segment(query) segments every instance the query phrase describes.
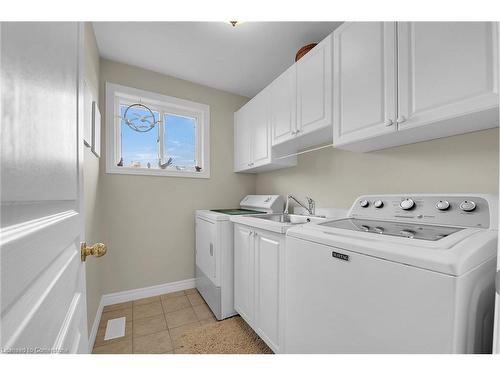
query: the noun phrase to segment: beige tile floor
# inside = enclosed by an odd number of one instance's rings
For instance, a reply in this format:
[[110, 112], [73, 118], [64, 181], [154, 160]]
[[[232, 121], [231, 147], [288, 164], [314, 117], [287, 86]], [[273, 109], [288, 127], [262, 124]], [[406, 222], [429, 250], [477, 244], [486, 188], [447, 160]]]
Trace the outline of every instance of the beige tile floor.
[[[93, 350], [94, 354], [120, 354], [143, 353], [187, 353], [179, 347], [178, 340], [180, 336], [189, 330], [210, 323], [215, 322], [215, 318], [207, 305], [195, 288], [187, 290], [108, 306], [104, 307]], [[119, 317], [126, 317], [126, 325], [125, 336], [110, 340], [104, 340], [107, 321]]]

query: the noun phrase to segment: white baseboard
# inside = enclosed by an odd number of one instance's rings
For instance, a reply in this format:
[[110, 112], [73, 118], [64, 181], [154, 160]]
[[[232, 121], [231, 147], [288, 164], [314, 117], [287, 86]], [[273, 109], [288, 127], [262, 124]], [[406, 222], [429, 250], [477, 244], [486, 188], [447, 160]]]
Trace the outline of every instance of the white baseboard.
[[195, 286], [195, 278], [146, 287], [142, 288], [119, 292], [102, 295], [96, 314], [89, 339], [89, 344], [90, 352], [92, 351], [100, 322], [102, 312], [105, 306], [131, 301], [138, 299], [150, 297], [174, 292], [194, 288]]
[[96, 312], [96, 316], [95, 316], [90, 335], [89, 340], [89, 353], [92, 353], [97, 333], [98, 328], [100, 323], [100, 320], [104, 306], [103, 303], [103, 298], [101, 297], [99, 305]]
[[189, 289], [195, 287], [195, 278], [163, 284], [142, 288], [102, 295], [102, 302], [103, 306], [106, 306], [119, 303], [126, 302], [138, 299], [150, 297], [173, 292]]

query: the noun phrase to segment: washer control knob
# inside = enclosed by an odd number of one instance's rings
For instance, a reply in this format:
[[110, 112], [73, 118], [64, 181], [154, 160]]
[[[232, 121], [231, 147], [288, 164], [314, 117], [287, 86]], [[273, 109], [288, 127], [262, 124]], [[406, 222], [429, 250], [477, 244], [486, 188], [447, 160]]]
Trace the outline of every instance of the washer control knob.
[[375, 232], [381, 234], [385, 233], [384, 232], [384, 228], [379, 226], [378, 226], [374, 228]]
[[366, 225], [361, 225], [361, 228], [360, 229], [366, 232], [370, 231], [370, 227]]
[[476, 209], [476, 205], [475, 202], [471, 201], [464, 200], [460, 205], [460, 209], [461, 209], [466, 212], [471, 212], [475, 210]]
[[362, 200], [359, 203], [361, 207], [365, 208], [369, 206], [369, 204], [368, 200], [364, 200], [366, 199]]
[[401, 200], [400, 207], [404, 210], [408, 210], [412, 209], [415, 205], [415, 203], [411, 198], [407, 198], [402, 201]]
[[449, 209], [450, 207], [450, 203], [448, 201], [444, 200], [437, 201], [436, 208], [441, 211], [445, 211]]
[[376, 200], [374, 203], [374, 207], [377, 208], [382, 208], [384, 205], [383, 201], [379, 200]]

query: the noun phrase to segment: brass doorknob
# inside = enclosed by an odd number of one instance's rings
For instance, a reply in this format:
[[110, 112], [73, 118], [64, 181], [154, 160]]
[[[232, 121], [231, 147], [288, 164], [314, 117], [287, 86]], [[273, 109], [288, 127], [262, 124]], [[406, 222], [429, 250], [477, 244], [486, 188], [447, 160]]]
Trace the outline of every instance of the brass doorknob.
[[105, 244], [101, 243], [97, 243], [92, 246], [87, 246], [86, 242], [81, 242], [81, 259], [83, 262], [86, 261], [87, 256], [91, 255], [96, 257], [100, 257], [106, 254], [107, 250], [107, 246]]

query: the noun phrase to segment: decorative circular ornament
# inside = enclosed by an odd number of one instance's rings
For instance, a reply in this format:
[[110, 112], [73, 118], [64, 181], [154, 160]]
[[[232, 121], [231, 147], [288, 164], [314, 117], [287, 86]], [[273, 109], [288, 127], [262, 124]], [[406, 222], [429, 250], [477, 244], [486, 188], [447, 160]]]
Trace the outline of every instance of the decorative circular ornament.
[[[147, 132], [154, 128], [154, 127], [158, 121], [155, 121], [155, 116], [151, 109], [145, 105], [139, 103], [135, 103], [128, 106], [125, 111], [122, 120], [133, 130], [139, 132]], [[146, 112], [146, 114], [141, 115], [138, 111], [142, 112]]]

